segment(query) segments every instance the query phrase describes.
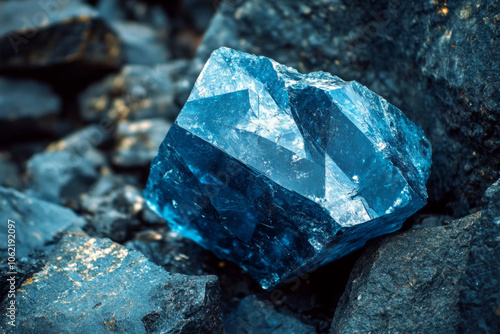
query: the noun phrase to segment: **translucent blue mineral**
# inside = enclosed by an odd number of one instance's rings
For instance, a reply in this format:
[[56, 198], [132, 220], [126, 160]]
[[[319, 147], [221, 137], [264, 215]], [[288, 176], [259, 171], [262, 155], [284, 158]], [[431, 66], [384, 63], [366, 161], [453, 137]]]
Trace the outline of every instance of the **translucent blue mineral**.
[[270, 59], [247, 54], [226, 48], [215, 51], [204, 67], [187, 102], [159, 149], [158, 155], [153, 161], [144, 197], [151, 208], [168, 222], [171, 228], [212, 251], [218, 256], [235, 262], [247, 271], [265, 288], [270, 288], [295, 278], [318, 266], [336, 259], [363, 246], [367, 240], [400, 228], [405, 219], [425, 205], [427, 197], [425, 184], [430, 172], [431, 148], [421, 129], [406, 118], [402, 112], [379, 96], [356, 82], [346, 82], [327, 73], [319, 72], [303, 75]]

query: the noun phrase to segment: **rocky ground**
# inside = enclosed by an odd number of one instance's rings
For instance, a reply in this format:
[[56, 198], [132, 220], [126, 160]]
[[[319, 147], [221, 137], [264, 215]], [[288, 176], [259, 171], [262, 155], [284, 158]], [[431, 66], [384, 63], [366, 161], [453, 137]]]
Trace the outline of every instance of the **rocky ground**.
[[[500, 4], [491, 0], [465, 1], [331, 0], [289, 1], [233, 0], [119, 1], [1, 0], [0, 5], [0, 213], [2, 223], [0, 249], [7, 259], [7, 220], [16, 221], [16, 330], [20, 333], [126, 332], [143, 333], [374, 333], [497, 333], [500, 326], [500, 170]], [[236, 265], [223, 260], [173, 232], [147, 208], [141, 195], [156, 149], [182, 107], [197, 76], [209, 54], [222, 45], [276, 59], [303, 72], [326, 70], [346, 80], [357, 80], [392, 102], [423, 128], [433, 148], [433, 170], [428, 184], [429, 204], [406, 223], [402, 231], [369, 242], [365, 248], [272, 291], [264, 291]], [[8, 262], [2, 261], [0, 329], [12, 332], [6, 316], [11, 287]]]

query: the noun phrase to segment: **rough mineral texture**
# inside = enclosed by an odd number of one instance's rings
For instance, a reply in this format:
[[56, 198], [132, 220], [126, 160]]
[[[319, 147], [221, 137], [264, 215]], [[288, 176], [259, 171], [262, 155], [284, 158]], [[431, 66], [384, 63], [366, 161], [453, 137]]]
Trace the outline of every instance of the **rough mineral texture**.
[[400, 111], [372, 92], [355, 82], [347, 82], [324, 72], [302, 75], [267, 58], [254, 56], [222, 47], [213, 53], [200, 76], [188, 101], [160, 147], [158, 155], [152, 163], [151, 173], [144, 195], [150, 207], [169, 222], [175, 230], [213, 251], [219, 256], [237, 262], [267, 288], [297, 276], [308, 265], [322, 264], [338, 258], [362, 246], [368, 239], [398, 229], [404, 220], [423, 206], [427, 197], [425, 185], [430, 169], [430, 146], [420, 128], [408, 120]]
[[[48, 256], [46, 265], [31, 278], [25, 281], [17, 292], [16, 304], [18, 308], [16, 320], [17, 324], [16, 331], [26, 333], [99, 333], [120, 332], [143, 333], [224, 333], [219, 305], [219, 287], [217, 278], [213, 276], [191, 276], [167, 273], [164, 269], [146, 260], [144, 256], [136, 251], [129, 250], [107, 239], [96, 239], [80, 234], [67, 234]], [[6, 317], [0, 319], [0, 328], [7, 330]]]
[[486, 197], [487, 204], [485, 210], [455, 221], [445, 222], [442, 226], [430, 227], [416, 227], [381, 240], [368, 247], [353, 269], [346, 290], [337, 307], [333, 321], [331, 333], [366, 333], [370, 332], [401, 333], [413, 332], [417, 329], [423, 333], [446, 332], [475, 333], [495, 333], [500, 327], [500, 291], [497, 286], [500, 282], [500, 268], [497, 263], [500, 256], [500, 233], [498, 203], [500, 191], [500, 183], [498, 182], [488, 189]]
[[480, 199], [486, 188], [496, 180], [500, 163], [500, 83], [500, 49], [498, 45], [500, 11], [498, 2], [489, 0], [425, 1], [382, 0], [378, 1], [352, 0], [325, 1], [321, 0], [283, 1], [250, 0], [242, 1], [229, 0], [222, 3], [199, 48], [195, 65], [194, 79], [213, 50], [225, 46], [252, 53], [267, 56], [305, 73], [321, 70], [335, 74], [346, 80], [356, 80], [382, 96], [405, 112], [410, 119], [422, 126], [433, 147], [433, 165], [429, 183], [429, 198], [431, 202], [439, 202], [440, 211], [445, 205], [448, 212], [458, 217], [468, 214], [468, 208], [480, 205]]
[[[82, 218], [78, 216], [72, 211], [66, 208], [28, 196], [15, 190], [0, 187], [0, 219], [4, 222], [0, 230], [0, 238], [7, 241], [7, 222], [9, 219], [15, 222], [16, 246], [16, 256], [21, 257], [26, 256], [34, 250], [43, 248], [46, 244], [52, 242], [57, 234], [71, 228], [78, 228], [83, 226], [85, 222]], [[0, 250], [7, 251], [7, 243], [3, 243], [0, 247]]]

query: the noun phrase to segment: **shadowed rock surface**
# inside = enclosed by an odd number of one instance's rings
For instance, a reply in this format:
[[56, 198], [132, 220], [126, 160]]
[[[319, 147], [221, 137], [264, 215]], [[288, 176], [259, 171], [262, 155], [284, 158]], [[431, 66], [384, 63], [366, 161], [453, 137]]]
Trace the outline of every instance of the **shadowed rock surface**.
[[[45, 266], [30, 279], [25, 281], [17, 293], [18, 320], [16, 330], [31, 333], [71, 333], [80, 332], [107, 333], [111, 331], [120, 332], [145, 333], [224, 333], [219, 306], [219, 286], [217, 278], [213, 276], [190, 276], [168, 273], [161, 268], [148, 261], [141, 253], [127, 249], [107, 239], [96, 239], [80, 234], [67, 234], [49, 255]], [[5, 316], [0, 322], [0, 328], [6, 330]]]
[[414, 228], [380, 240], [367, 248], [356, 264], [334, 316], [331, 333], [372, 332], [403, 333], [416, 331], [432, 332], [494, 333], [500, 326], [500, 291], [498, 287], [500, 280], [500, 268], [497, 263], [500, 256], [500, 233], [498, 203], [500, 191], [500, 183], [498, 182], [488, 189], [486, 198], [487, 202], [485, 210], [451, 222], [443, 222], [442, 226]]
[[291, 333], [298, 334], [315, 333], [314, 327], [307, 325], [290, 315], [279, 313], [271, 302], [267, 301], [267, 303], [258, 299], [254, 296], [250, 295], [241, 300], [237, 308], [232, 312], [224, 317], [225, 328], [228, 333], [249, 334], [289, 334]]

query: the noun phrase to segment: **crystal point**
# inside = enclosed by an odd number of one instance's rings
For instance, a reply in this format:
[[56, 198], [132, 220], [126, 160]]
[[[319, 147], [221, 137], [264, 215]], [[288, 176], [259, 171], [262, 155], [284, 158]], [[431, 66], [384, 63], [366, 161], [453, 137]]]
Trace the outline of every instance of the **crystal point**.
[[425, 205], [427, 197], [425, 184], [430, 172], [431, 150], [422, 130], [381, 97], [356, 82], [346, 82], [327, 73], [319, 72], [304, 75], [264, 57], [259, 57], [222, 47], [213, 53], [199, 77], [188, 101], [168, 133], [151, 165], [151, 170], [144, 196], [150, 207], [167, 221], [174, 230], [197, 242], [217, 255], [235, 262], [250, 273], [265, 288], [274, 287], [303, 274], [310, 269], [339, 258], [363, 246], [367, 240], [400, 228], [405, 219]]

